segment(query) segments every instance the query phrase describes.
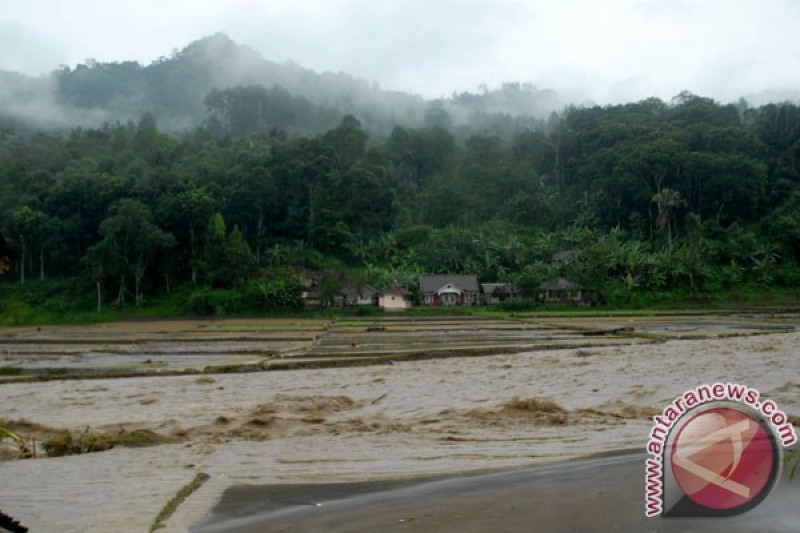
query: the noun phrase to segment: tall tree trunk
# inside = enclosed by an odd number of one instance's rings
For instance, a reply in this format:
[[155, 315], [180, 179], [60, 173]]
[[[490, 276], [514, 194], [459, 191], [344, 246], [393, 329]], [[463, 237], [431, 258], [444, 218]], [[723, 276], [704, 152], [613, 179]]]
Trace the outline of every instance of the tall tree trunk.
[[672, 237], [671, 226], [670, 213], [667, 213], [667, 219], [668, 241], [668, 257], [672, 258]]
[[22, 248], [20, 268], [20, 284], [24, 285], [25, 281], [26, 257], [27, 255], [26, 242], [23, 236], [20, 237], [22, 244]]
[[147, 262], [144, 258], [143, 254], [140, 254], [137, 259], [134, 269], [135, 300], [135, 304], [137, 308], [141, 305], [142, 301], [141, 286], [141, 282], [145, 274], [147, 267]]
[[96, 280], [96, 291], [97, 307], [97, 311], [98, 313], [102, 312], [102, 299], [101, 284], [100, 280]]
[[314, 227], [315, 219], [314, 191], [313, 184], [309, 183], [308, 187], [309, 191], [309, 207], [308, 228], [307, 232], [310, 238], [311, 233], [311, 229]]
[[556, 182], [556, 186], [559, 191], [563, 188], [563, 173], [561, 159], [561, 136], [557, 135], [553, 142], [554, 154], [555, 156], [554, 167]]
[[44, 246], [43, 244], [40, 248], [39, 260], [40, 270], [40, 280], [44, 281], [45, 277], [44, 268]]
[[193, 286], [197, 286], [197, 276], [196, 253], [195, 234], [193, 225], [190, 225], [190, 239], [191, 271], [191, 279]]
[[171, 293], [170, 280], [169, 273], [167, 272], [165, 272], [165, 279], [166, 293], [169, 295]]
[[259, 214], [257, 227], [256, 238], [256, 264], [259, 268], [261, 265], [260, 260], [261, 246], [263, 226], [263, 212], [259, 209]]
[[120, 305], [124, 304], [125, 300], [124, 293], [125, 295], [125, 277], [123, 273], [120, 278], [119, 291], [117, 301], [118, 305]]

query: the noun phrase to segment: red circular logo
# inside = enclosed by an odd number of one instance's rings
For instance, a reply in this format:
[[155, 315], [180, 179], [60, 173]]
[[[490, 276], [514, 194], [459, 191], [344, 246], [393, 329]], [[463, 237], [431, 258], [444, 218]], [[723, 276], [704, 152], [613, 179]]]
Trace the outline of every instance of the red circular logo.
[[713, 509], [733, 509], [746, 505], [770, 490], [775, 478], [775, 444], [768, 433], [758, 421], [748, 414], [735, 408], [721, 407], [707, 410], [692, 417], [680, 430], [672, 446], [671, 459], [673, 475], [683, 493], [699, 505]]

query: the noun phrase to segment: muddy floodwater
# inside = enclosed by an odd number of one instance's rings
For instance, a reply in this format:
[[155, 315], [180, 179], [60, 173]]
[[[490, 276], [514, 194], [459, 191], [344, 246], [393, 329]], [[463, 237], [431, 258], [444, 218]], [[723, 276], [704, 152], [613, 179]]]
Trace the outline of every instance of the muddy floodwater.
[[[543, 498], [580, 459], [594, 454], [644, 448], [654, 415], [681, 393], [702, 383], [726, 381], [748, 384], [776, 402], [796, 422], [800, 413], [800, 336], [798, 315], [741, 314], [732, 316], [635, 317], [410, 318], [327, 320], [227, 320], [135, 322], [77, 327], [0, 328], [0, 425], [21, 435], [39, 452], [39, 459], [15, 459], [15, 448], [6, 440], [0, 444], [0, 509], [34, 531], [148, 531], [163, 506], [200, 473], [210, 477], [164, 521], [164, 531], [211, 530], [278, 512], [293, 526], [310, 531], [330, 530], [313, 519], [343, 521], [351, 508], [367, 532], [380, 520], [395, 520], [388, 529], [418, 525], [417, 530], [459, 530], [460, 518], [485, 508], [492, 531], [516, 531], [524, 516], [517, 505], [515, 514], [499, 503], [506, 490], [526, 484], [509, 501]], [[62, 429], [118, 434], [144, 429], [159, 437], [158, 445], [143, 447], [116, 446], [106, 451], [56, 458], [42, 457], [41, 443]], [[626, 518], [630, 497], [643, 516], [643, 475], [630, 473], [624, 459], [606, 459], [590, 468], [595, 476], [614, 475], [619, 482], [603, 482], [601, 502], [614, 501]], [[349, 503], [322, 506], [323, 514], [308, 514], [309, 509], [251, 507], [248, 501], [283, 501], [301, 486], [322, 497], [333, 483]], [[450, 478], [511, 469], [517, 474], [492, 474], [484, 502], [477, 491]], [[426, 518], [427, 483], [445, 483], [441, 515]], [[408, 494], [401, 515], [386, 514], [396, 494]], [[591, 485], [569, 487], [589, 498]], [[546, 476], [541, 465], [560, 465]], [[260, 486], [247, 494], [234, 487]], [[373, 517], [364, 502], [376, 504]]]

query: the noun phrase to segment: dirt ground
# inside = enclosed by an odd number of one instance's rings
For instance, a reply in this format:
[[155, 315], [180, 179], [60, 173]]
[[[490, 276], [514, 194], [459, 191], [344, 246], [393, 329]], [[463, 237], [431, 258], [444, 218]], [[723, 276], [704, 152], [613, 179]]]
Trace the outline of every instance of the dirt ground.
[[[210, 481], [191, 496], [167, 523], [166, 531], [184, 531], [204, 515], [226, 487], [236, 484], [296, 483], [391, 479], [528, 465], [578, 457], [604, 451], [644, 447], [654, 415], [681, 392], [706, 382], [731, 381], [757, 388], [794, 418], [800, 416], [800, 332], [723, 337], [714, 326], [688, 340], [661, 337], [656, 342], [535, 350], [481, 357], [455, 357], [351, 367], [291, 371], [11, 383], [0, 384], [0, 422], [29, 438], [44, 438], [52, 428], [91, 429], [111, 432], [147, 428], [170, 440], [165, 444], [143, 448], [123, 448], [78, 456], [0, 462], [0, 508], [34, 531], [127, 532], [147, 531], [162, 506], [200, 471], [210, 474]], [[111, 326], [115, 333], [135, 334], [144, 327], [140, 323]], [[177, 326], [159, 324], [173, 335]], [[92, 333], [105, 331], [99, 326], [90, 328]]]

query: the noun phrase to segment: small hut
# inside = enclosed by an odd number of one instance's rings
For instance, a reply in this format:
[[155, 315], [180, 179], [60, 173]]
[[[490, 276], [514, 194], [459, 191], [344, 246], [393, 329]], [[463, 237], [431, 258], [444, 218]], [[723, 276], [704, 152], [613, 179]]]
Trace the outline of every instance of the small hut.
[[485, 304], [491, 305], [498, 304], [506, 300], [513, 299], [516, 295], [516, 288], [511, 283], [497, 282], [495, 283], [482, 283], [481, 286], [483, 293], [483, 299]]
[[344, 306], [367, 306], [376, 304], [378, 291], [375, 288], [368, 284], [347, 283], [342, 287], [341, 294], [339, 298]]
[[564, 277], [556, 277], [539, 285], [536, 295], [537, 299], [542, 303], [547, 304], [569, 304], [581, 306], [590, 305], [588, 292], [583, 286]]
[[393, 284], [383, 291], [378, 293], [378, 305], [385, 310], [401, 310], [410, 308], [412, 305], [411, 298], [413, 294], [398, 284]]

